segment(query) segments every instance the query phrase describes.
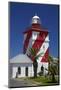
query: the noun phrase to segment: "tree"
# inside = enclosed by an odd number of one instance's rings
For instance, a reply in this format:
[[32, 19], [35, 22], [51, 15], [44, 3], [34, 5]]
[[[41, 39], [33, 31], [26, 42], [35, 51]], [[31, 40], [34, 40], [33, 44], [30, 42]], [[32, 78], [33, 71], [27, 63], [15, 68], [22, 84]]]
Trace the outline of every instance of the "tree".
[[48, 58], [48, 75], [51, 75], [52, 77], [52, 82], [53, 82], [57, 81], [55, 79], [56, 72], [57, 70], [56, 66], [58, 65], [54, 62], [54, 60], [50, 55]]
[[31, 48], [29, 49], [31, 57], [33, 61], [33, 65], [34, 73], [34, 77], [37, 77], [37, 69], [38, 65], [37, 60], [41, 55], [41, 54], [36, 55], [37, 49]]

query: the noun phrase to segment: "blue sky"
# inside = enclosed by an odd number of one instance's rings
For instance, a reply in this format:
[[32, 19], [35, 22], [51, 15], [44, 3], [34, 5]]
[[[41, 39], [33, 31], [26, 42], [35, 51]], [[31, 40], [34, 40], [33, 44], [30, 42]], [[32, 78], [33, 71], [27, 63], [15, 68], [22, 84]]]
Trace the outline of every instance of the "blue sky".
[[9, 4], [9, 30], [10, 28], [9, 33], [9, 38], [10, 36], [9, 40], [10, 38], [9, 43], [10, 41], [9, 45], [10, 43], [9, 48], [9, 58], [11, 58], [17, 55], [18, 54], [23, 52], [23, 40], [24, 36], [23, 33], [26, 29], [27, 27], [31, 25], [31, 20], [32, 18], [35, 14], [36, 12], [39, 17], [40, 17], [41, 21], [43, 27], [48, 28], [49, 33], [50, 43], [49, 51], [50, 55], [55, 56], [53, 57], [58, 57], [58, 41], [59, 37], [58, 39], [59, 28], [58, 30], [59, 26], [59, 17], [58, 19], [59, 15], [59, 7], [58, 5], [54, 5], [40, 4], [23, 3], [11, 2]]

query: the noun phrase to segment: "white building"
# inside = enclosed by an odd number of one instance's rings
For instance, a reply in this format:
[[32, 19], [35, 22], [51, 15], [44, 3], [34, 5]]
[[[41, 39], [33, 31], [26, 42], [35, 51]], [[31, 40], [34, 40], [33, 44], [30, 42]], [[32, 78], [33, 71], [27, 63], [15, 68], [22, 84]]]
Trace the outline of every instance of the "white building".
[[32, 62], [33, 63], [30, 58], [26, 57], [28, 56], [24, 54], [20, 54], [14, 57], [15, 58], [10, 59], [10, 77], [14, 78], [19, 77], [23, 77], [28, 76], [29, 77], [33, 76], [33, 68], [32, 64], [33, 66]]

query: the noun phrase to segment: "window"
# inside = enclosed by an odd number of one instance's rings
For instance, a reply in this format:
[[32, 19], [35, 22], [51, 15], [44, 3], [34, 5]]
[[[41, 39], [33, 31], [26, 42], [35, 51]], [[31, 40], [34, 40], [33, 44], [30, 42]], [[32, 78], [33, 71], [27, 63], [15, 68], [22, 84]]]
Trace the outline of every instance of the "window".
[[45, 45], [43, 45], [43, 49], [45, 50]]
[[36, 33], [33, 34], [36, 35]]
[[21, 69], [22, 68], [18, 67], [18, 74], [21, 74]]
[[25, 75], [28, 76], [28, 67], [26, 67], [25, 70]]

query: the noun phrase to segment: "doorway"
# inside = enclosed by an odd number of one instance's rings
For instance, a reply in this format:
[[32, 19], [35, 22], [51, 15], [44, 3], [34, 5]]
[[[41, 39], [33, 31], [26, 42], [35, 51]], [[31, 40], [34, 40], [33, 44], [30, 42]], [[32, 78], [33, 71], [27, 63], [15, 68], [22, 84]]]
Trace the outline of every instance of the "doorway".
[[28, 67], [26, 67], [25, 70], [25, 75], [28, 76]]

